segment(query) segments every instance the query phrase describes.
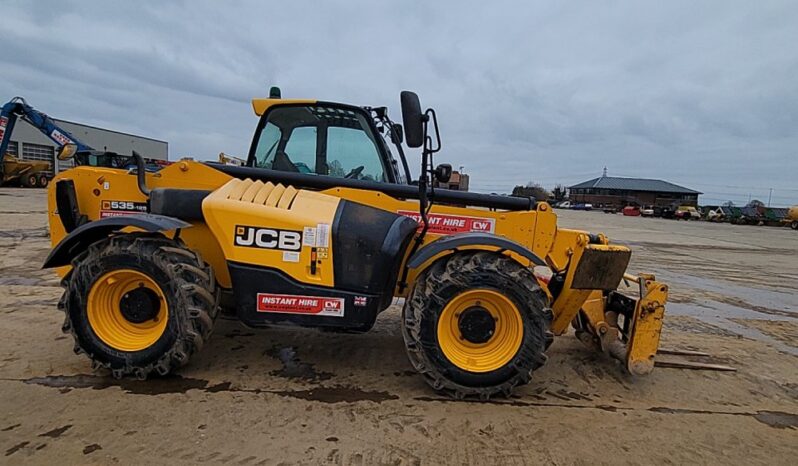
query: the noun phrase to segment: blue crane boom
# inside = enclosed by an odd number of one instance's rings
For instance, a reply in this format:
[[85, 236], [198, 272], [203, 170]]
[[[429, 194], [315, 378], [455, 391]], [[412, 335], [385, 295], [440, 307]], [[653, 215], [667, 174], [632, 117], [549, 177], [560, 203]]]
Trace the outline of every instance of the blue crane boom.
[[3, 162], [15, 124], [20, 117], [38, 129], [60, 147], [69, 144], [75, 144], [77, 151], [93, 151], [91, 147], [81, 141], [66, 130], [58, 126], [52, 118], [28, 105], [23, 97], [15, 97], [3, 105], [0, 111], [0, 174], [3, 170]]

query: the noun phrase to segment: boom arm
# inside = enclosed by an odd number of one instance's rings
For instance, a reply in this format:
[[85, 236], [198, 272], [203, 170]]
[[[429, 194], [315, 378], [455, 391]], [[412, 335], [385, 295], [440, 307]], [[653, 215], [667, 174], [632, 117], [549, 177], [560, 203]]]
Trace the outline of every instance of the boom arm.
[[94, 149], [87, 145], [75, 137], [70, 133], [57, 125], [55, 121], [45, 114], [28, 105], [24, 99], [20, 97], [15, 97], [1, 107], [0, 114], [0, 173], [3, 170], [2, 165], [3, 160], [10, 141], [11, 136], [18, 117], [21, 117], [39, 130], [48, 137], [60, 147], [67, 144], [75, 144], [77, 147], [77, 151], [90, 151]]

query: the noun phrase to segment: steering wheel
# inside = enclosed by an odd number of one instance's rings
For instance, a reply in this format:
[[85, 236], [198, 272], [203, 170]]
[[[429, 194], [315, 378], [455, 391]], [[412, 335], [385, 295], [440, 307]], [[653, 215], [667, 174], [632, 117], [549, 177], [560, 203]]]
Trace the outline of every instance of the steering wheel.
[[365, 167], [361, 165], [351, 170], [344, 178], [355, 178], [361, 174]]

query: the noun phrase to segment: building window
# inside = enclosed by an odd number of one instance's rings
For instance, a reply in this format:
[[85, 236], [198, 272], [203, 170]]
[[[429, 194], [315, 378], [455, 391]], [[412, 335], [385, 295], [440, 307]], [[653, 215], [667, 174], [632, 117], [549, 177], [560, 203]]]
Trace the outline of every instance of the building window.
[[27, 160], [39, 160], [49, 162], [49, 169], [42, 171], [50, 176], [53, 176], [54, 149], [52, 146], [24, 143], [22, 146], [22, 159]]
[[7, 154], [16, 156], [18, 153], [18, 142], [16, 141], [10, 141], [6, 151]]

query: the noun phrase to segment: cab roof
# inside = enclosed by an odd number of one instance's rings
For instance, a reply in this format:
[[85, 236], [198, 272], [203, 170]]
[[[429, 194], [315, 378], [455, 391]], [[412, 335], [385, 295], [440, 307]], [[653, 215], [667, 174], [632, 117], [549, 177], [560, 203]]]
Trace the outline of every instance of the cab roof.
[[253, 109], [256, 115], [261, 116], [272, 106], [280, 105], [303, 104], [314, 104], [318, 101], [314, 99], [293, 99], [271, 98], [254, 98], [252, 102]]

